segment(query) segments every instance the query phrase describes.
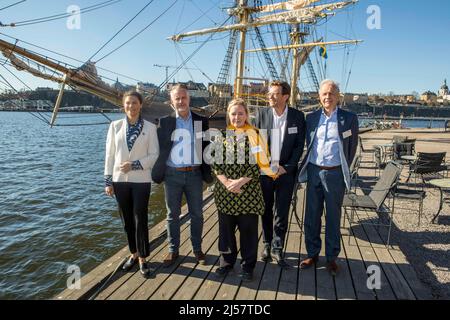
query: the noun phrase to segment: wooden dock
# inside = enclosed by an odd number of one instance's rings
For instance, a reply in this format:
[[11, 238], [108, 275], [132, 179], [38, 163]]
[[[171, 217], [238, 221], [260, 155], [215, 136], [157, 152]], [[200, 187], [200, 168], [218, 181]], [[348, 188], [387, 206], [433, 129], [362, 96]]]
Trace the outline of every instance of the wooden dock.
[[[181, 234], [180, 256], [175, 264], [168, 268], [162, 268], [162, 260], [168, 250], [165, 234], [165, 220], [150, 230], [152, 254], [149, 259], [151, 267], [155, 269], [149, 279], [143, 279], [136, 266], [131, 272], [125, 273], [120, 270], [110, 277], [120, 262], [129, 255], [127, 246], [97, 267], [81, 279], [81, 290], [66, 290], [54, 298], [71, 300], [88, 299], [97, 294], [95, 299], [106, 300], [146, 300], [150, 299], [169, 300], [298, 300], [372, 300], [376, 299], [383, 300], [419, 300], [432, 298], [430, 290], [421, 283], [414, 270], [397, 246], [386, 247], [384, 230], [361, 224], [353, 224], [349, 234], [348, 223], [342, 223], [342, 250], [337, 262], [341, 268], [336, 277], [332, 277], [325, 268], [325, 255], [322, 251], [317, 267], [305, 270], [298, 269], [300, 261], [306, 257], [304, 234], [294, 214], [291, 214], [286, 246], [286, 258], [294, 268], [286, 270], [281, 269], [274, 263], [257, 262], [253, 282], [242, 282], [237, 274], [240, 270], [239, 257], [234, 270], [224, 279], [217, 278], [214, 273], [219, 261], [218, 244], [218, 225], [217, 212], [211, 192], [204, 192], [204, 218], [203, 249], [207, 256], [207, 265], [196, 264], [191, 248], [187, 207], [183, 207]], [[374, 265], [380, 272], [381, 285], [379, 290], [367, 285], [368, 279], [367, 269]], [[304, 189], [298, 189], [297, 216], [302, 221]], [[371, 218], [360, 213], [359, 219]], [[98, 289], [110, 278], [100, 291]], [[368, 282], [374, 284], [371, 276]], [[261, 240], [258, 255], [261, 250]]]

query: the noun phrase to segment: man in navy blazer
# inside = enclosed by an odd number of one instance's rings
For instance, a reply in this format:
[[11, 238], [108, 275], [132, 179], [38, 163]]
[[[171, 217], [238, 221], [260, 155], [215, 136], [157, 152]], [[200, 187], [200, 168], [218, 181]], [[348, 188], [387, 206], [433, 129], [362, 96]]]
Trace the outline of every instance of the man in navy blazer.
[[349, 168], [355, 156], [358, 143], [358, 119], [356, 114], [342, 110], [338, 107], [340, 92], [338, 84], [331, 80], [322, 81], [319, 92], [320, 101], [323, 107], [319, 110], [307, 115], [306, 120], [306, 127], [307, 153], [302, 163], [298, 182], [307, 182], [306, 194], [305, 231], [305, 240], [308, 257], [301, 262], [300, 267], [304, 269], [317, 263], [322, 244], [320, 236], [321, 228], [321, 218], [325, 204], [326, 212], [325, 249], [328, 271], [335, 276], [339, 268], [335, 261], [339, 254], [341, 237], [340, 230], [341, 210], [345, 189], [350, 190], [350, 179]]
[[[268, 261], [273, 257], [280, 267], [289, 267], [283, 256], [283, 251], [288, 222], [289, 210], [296, 180], [299, 161], [303, 152], [305, 139], [305, 125], [304, 114], [300, 111], [287, 106], [287, 102], [290, 96], [290, 85], [284, 82], [273, 81], [269, 86], [268, 97], [270, 108], [259, 108], [255, 121], [255, 125], [262, 134], [267, 134], [271, 155], [271, 165], [276, 167], [279, 176], [275, 180], [268, 176], [261, 175], [260, 180], [265, 203], [265, 211], [262, 217], [263, 235], [264, 248], [260, 258], [264, 261]], [[275, 214], [273, 209], [275, 201]]]

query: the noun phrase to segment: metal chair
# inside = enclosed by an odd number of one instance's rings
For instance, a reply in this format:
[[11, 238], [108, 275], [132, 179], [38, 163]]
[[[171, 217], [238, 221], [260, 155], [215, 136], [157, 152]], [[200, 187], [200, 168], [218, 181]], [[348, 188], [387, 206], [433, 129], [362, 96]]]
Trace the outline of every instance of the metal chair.
[[406, 155], [410, 156], [415, 154], [415, 144], [416, 140], [415, 139], [411, 139], [409, 140], [405, 140], [405, 142], [400, 142], [394, 143], [393, 152], [393, 160], [396, 161], [401, 161], [401, 157]]
[[356, 189], [357, 185], [358, 175], [358, 171], [360, 166], [361, 160], [361, 156], [358, 154], [356, 154], [351, 164], [349, 169], [351, 181], [351, 190], [352, 190]]
[[[397, 187], [393, 189], [394, 194], [394, 198], [398, 199], [402, 199], [408, 201], [418, 201], [419, 203], [418, 216], [418, 226], [420, 226], [422, 213], [423, 213], [423, 203], [426, 196], [426, 192], [422, 190], [418, 190], [406, 188], [400, 188]], [[415, 211], [415, 209], [407, 209], [403, 207], [401, 207], [402, 210], [413, 211]]]
[[419, 175], [422, 181], [421, 189], [422, 191], [426, 183], [425, 181], [425, 177], [430, 178], [442, 178], [444, 174], [440, 174], [440, 173], [448, 170], [448, 167], [445, 163], [446, 152], [434, 153], [428, 153], [420, 152], [417, 154], [417, 158], [414, 163], [410, 165], [408, 178], [407, 178], [406, 182], [409, 182], [411, 175], [415, 174], [415, 185], [417, 185], [416, 177]]
[[359, 143], [360, 149], [360, 156], [362, 156], [362, 153], [368, 153], [372, 154], [372, 163], [374, 160], [374, 155], [375, 149], [371, 149], [365, 148], [362, 142], [362, 140], [361, 136], [358, 136]]
[[[365, 224], [375, 225], [379, 227], [384, 226], [388, 227], [387, 247], [389, 245], [394, 211], [395, 207], [395, 199], [393, 191], [397, 184], [403, 167], [402, 165], [394, 162], [389, 162], [383, 172], [373, 189], [368, 189], [362, 188], [360, 189], [370, 191], [369, 195], [345, 194], [343, 204], [345, 215], [349, 220], [349, 232], [351, 232], [351, 227], [357, 210], [362, 210], [376, 212], [378, 216], [378, 223], [360, 223]], [[392, 209], [389, 210], [389, 223], [384, 225], [381, 221], [381, 213], [383, 213], [383, 205], [390, 192], [392, 196]], [[346, 209], [350, 209], [351, 213], [350, 218]]]
[[387, 164], [387, 163], [383, 161], [382, 150], [382, 148], [378, 146], [378, 148], [376, 145], [374, 154], [375, 166], [374, 168], [375, 172], [375, 176], [379, 177], [381, 171], [384, 170]]

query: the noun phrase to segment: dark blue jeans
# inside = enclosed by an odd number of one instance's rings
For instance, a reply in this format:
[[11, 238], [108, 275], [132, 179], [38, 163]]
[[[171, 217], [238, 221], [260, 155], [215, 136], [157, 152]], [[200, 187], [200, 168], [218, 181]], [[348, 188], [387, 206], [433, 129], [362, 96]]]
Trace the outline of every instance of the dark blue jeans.
[[341, 248], [341, 242], [340, 224], [343, 199], [345, 191], [345, 183], [341, 167], [330, 170], [322, 170], [318, 167], [312, 164], [308, 164], [307, 171], [308, 179], [306, 193], [305, 232], [305, 240], [308, 257], [313, 257], [320, 254], [321, 246], [321, 240], [320, 236], [321, 228], [321, 219], [325, 202], [326, 213], [325, 242], [325, 250], [327, 261], [332, 261], [336, 259], [340, 252]]
[[169, 244], [169, 252], [178, 252], [180, 244], [180, 222], [179, 218], [181, 213], [182, 195], [185, 194], [186, 198], [191, 222], [190, 225], [192, 247], [194, 252], [201, 251], [201, 247], [203, 226], [202, 198], [203, 192], [203, 186], [201, 170], [185, 172], [177, 171], [173, 168], [167, 167], [165, 175], [165, 196], [167, 211], [167, 236]]

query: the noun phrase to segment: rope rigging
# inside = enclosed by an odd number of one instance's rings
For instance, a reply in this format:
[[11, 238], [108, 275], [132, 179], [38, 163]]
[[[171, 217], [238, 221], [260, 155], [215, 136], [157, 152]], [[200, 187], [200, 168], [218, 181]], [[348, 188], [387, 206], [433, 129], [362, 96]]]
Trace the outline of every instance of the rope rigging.
[[133, 40], [146, 30], [163, 16], [180, 0], [174, 0], [170, 6], [168, 7], [160, 14], [154, 19], [146, 26], [137, 33], [127, 40], [120, 45], [119, 46], [103, 56], [95, 62], [97, 63], [114, 53], [127, 44]]
[[[21, 21], [7, 24], [0, 24], [1, 27], [7, 27], [5, 26], [13, 27], [17, 27], [38, 24], [47, 22], [61, 19], [65, 19], [73, 15], [75, 13], [71, 12], [69, 13], [65, 13], [59, 14], [38, 18]], [[109, 0], [103, 2], [80, 9], [79, 13], [86, 13], [90, 12], [109, 6], [113, 5], [124, 0]]]
[[19, 1], [10, 5], [0, 8], [0, 12], [2, 10], [4, 10], [19, 4], [24, 2], [27, 0], [23, 0]]
[[153, 3], [154, 0], [151, 0], [142, 8], [128, 21], [127, 21], [125, 25], [121, 28], [105, 43], [86, 61], [90, 61], [105, 47], [121, 32], [133, 21], [152, 3]]

